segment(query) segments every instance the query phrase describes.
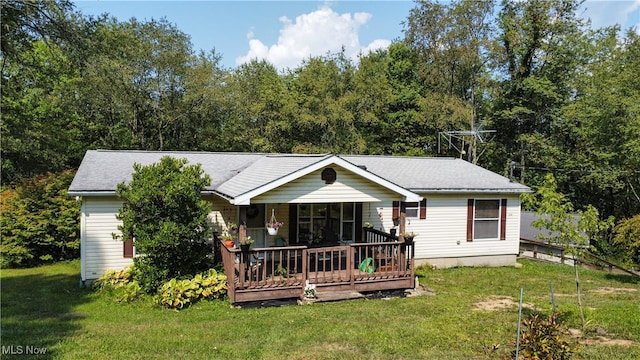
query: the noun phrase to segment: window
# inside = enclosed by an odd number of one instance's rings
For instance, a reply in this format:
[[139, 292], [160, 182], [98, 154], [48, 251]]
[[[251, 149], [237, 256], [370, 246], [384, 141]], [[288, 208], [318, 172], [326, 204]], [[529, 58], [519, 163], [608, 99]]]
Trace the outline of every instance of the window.
[[298, 214], [297, 224], [298, 228], [298, 243], [332, 244], [341, 241], [352, 242], [355, 238], [355, 203], [331, 203], [329, 204], [299, 204], [297, 212]]
[[426, 211], [427, 201], [425, 197], [419, 202], [406, 202], [402, 203], [398, 201], [394, 201], [392, 205], [392, 218], [394, 219], [399, 218], [401, 209], [401, 203], [404, 208], [405, 212], [405, 217], [409, 219], [426, 219]]
[[477, 199], [469, 199], [468, 203], [467, 236], [467, 241], [486, 239], [496, 239], [505, 240], [506, 224], [506, 212], [507, 200], [489, 199], [475, 200]]
[[405, 207], [405, 210], [406, 218], [410, 218], [417, 219], [419, 215], [419, 211], [420, 207], [418, 202], [406, 202], [404, 203]]

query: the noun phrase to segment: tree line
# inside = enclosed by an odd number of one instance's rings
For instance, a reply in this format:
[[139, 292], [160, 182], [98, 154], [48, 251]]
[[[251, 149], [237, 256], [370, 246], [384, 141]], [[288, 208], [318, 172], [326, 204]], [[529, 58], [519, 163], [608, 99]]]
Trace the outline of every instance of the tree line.
[[[231, 69], [221, 65], [222, 53], [194, 51], [189, 36], [164, 19], [147, 21], [120, 21], [106, 14], [98, 17], [82, 15], [70, 1], [1, 0], [2, 170], [3, 189], [28, 179], [77, 167], [87, 149], [183, 150], [404, 155], [408, 156], [459, 156], [533, 187], [541, 186], [547, 173], [554, 173], [559, 189], [580, 209], [591, 203], [602, 216], [623, 220], [640, 214], [640, 37], [634, 29], [623, 33], [618, 26], [595, 29], [577, 15], [580, 0], [485, 1], [417, 1], [402, 26], [404, 35], [387, 49], [361, 55], [356, 63], [341, 52], [308, 58], [297, 67], [283, 70], [258, 59]], [[496, 130], [483, 142], [473, 139], [448, 145], [441, 132], [480, 129]]]

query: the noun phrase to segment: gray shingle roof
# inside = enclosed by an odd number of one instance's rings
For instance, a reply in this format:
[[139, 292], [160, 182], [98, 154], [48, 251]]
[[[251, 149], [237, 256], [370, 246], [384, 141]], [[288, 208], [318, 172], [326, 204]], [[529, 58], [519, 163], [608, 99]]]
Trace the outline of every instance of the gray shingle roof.
[[[101, 194], [114, 194], [118, 183], [130, 181], [134, 163], [145, 165], [157, 162], [164, 156], [186, 158], [189, 164], [200, 164], [205, 172], [211, 176], [212, 181], [205, 191], [233, 197], [257, 188], [331, 157], [334, 155], [275, 154], [254, 153], [168, 152], [90, 150], [86, 154], [69, 189], [70, 195]], [[504, 177], [459, 159], [411, 157], [377, 156], [357, 156], [345, 155], [339, 157], [355, 165], [364, 167], [373, 174], [414, 192], [508, 192], [519, 193], [529, 191], [528, 187], [510, 181]]]
[[452, 158], [399, 157], [395, 156], [340, 156], [344, 159], [356, 165], [365, 165], [367, 170], [377, 175], [415, 192], [443, 192], [469, 191], [514, 192], [528, 192], [530, 188], [512, 181], [505, 177], [463, 160]]

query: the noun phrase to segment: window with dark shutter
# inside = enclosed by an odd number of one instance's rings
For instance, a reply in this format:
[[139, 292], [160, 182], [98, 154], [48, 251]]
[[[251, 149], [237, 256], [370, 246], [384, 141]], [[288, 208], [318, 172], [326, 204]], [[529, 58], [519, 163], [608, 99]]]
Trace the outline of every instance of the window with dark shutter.
[[392, 219], [394, 219], [399, 218], [400, 210], [400, 202], [398, 201], [393, 201], [392, 206]]
[[474, 211], [474, 199], [468, 199], [467, 212], [467, 229], [466, 240], [469, 242], [473, 241], [473, 233]]
[[134, 254], [134, 244], [133, 239], [129, 239], [131, 240], [124, 241], [123, 244], [123, 257], [126, 258], [133, 258]]
[[420, 211], [419, 209], [420, 214], [419, 218], [422, 219], [426, 219], [426, 208], [427, 202], [426, 198], [423, 198], [420, 203]]
[[500, 240], [505, 240], [506, 238], [506, 223], [507, 203], [507, 199], [501, 199], [500, 220]]
[[494, 239], [506, 240], [506, 221], [507, 199], [468, 199], [467, 208], [467, 241], [487, 239], [487, 240]]

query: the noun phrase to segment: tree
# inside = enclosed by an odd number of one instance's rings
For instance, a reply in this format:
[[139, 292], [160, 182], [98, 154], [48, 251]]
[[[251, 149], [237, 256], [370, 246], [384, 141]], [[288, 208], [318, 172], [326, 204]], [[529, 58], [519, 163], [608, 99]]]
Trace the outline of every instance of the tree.
[[220, 66], [221, 55], [212, 50], [208, 53], [201, 52], [193, 60], [186, 73], [184, 93], [185, 116], [180, 133], [181, 137], [178, 142], [178, 149], [217, 151], [229, 150], [224, 142], [225, 137], [224, 126], [228, 121], [231, 111], [226, 100], [227, 90], [226, 84], [228, 72]]
[[389, 110], [390, 102], [392, 98], [392, 88], [387, 76], [388, 50], [376, 50], [360, 57], [359, 64], [352, 78], [352, 91], [346, 94], [343, 101], [344, 105], [353, 116], [354, 126], [360, 134], [365, 144], [365, 149], [362, 153], [373, 154], [383, 154], [387, 143], [383, 139], [388, 138], [384, 131], [385, 125], [385, 117]]
[[134, 259], [135, 278], [139, 283], [142, 289], [148, 293], [155, 293], [162, 284], [172, 278], [177, 278], [193, 275], [209, 268], [209, 254], [212, 250], [206, 239], [208, 229], [206, 219], [211, 204], [201, 198], [201, 190], [210, 183], [210, 177], [204, 173], [199, 164], [186, 166], [187, 161], [164, 156], [159, 163], [146, 166], [135, 164], [133, 178], [129, 184], [122, 183], [118, 185], [116, 194], [125, 201], [117, 216], [123, 223], [118, 228], [122, 234], [114, 234], [114, 238], [122, 240], [134, 239], [134, 245], [139, 256]]
[[[294, 132], [292, 128], [292, 119], [290, 115], [293, 107], [293, 102], [291, 94], [286, 87], [285, 78], [279, 75], [277, 70], [274, 66], [263, 60], [254, 60], [241, 65], [227, 75], [225, 88], [224, 101], [227, 116], [222, 120], [220, 131], [225, 136], [219, 140], [225, 150], [265, 152], [289, 152], [295, 141]], [[284, 137], [289, 141], [281, 141]]]
[[23, 178], [29, 178], [49, 172], [59, 172], [78, 164], [84, 152], [82, 148], [81, 123], [66, 106], [67, 100], [73, 92], [68, 91], [79, 76], [77, 59], [74, 55], [74, 50], [85, 46], [79, 31], [84, 21], [71, 13], [72, 5], [67, 1], [27, 1], [1, 0], [2, 54], [1, 58], [2, 118], [0, 123], [2, 156], [1, 160], [3, 182], [8, 183]]
[[[539, 150], [555, 149], [558, 145], [550, 140], [552, 132], [561, 118], [562, 107], [570, 100], [572, 89], [569, 85], [585, 61], [581, 47], [585, 40], [583, 22], [576, 16], [580, 1], [570, 0], [535, 0], [523, 2], [514, 2], [504, 0], [498, 19], [500, 33], [498, 39], [500, 45], [492, 55], [499, 60], [499, 85], [494, 94], [493, 104], [494, 118], [491, 126], [497, 130], [497, 137], [503, 149], [500, 153], [506, 155], [508, 161], [514, 160], [519, 162], [521, 166], [555, 166], [558, 159]], [[525, 171], [521, 171], [520, 181], [525, 182]], [[543, 175], [533, 183], [541, 183]]]
[[324, 152], [358, 154], [364, 151], [365, 145], [360, 133], [355, 126], [353, 113], [349, 111], [347, 103], [353, 90], [353, 77], [356, 69], [343, 52], [336, 54], [309, 58], [298, 68], [292, 72], [290, 89], [293, 93], [298, 110], [292, 122], [295, 145], [291, 151], [303, 153], [320, 153]]
[[[448, 153], [446, 148], [437, 149], [437, 137], [439, 132], [457, 130], [472, 130], [480, 127], [489, 120], [488, 103], [490, 86], [493, 82], [489, 75], [494, 65], [489, 56], [495, 47], [493, 15], [494, 1], [485, 0], [479, 1], [458, 0], [445, 5], [434, 1], [418, 1], [416, 7], [410, 11], [405, 29], [405, 41], [416, 54], [416, 73], [422, 88], [420, 92], [424, 100], [420, 101], [419, 116], [419, 125], [409, 131], [414, 134], [417, 129], [422, 131], [419, 142], [410, 147], [426, 147], [433, 156]], [[468, 160], [477, 163], [479, 155], [476, 144], [476, 139], [472, 138], [466, 149]]]
[[34, 266], [53, 261], [68, 260], [78, 258], [80, 246], [79, 233], [79, 221], [80, 207], [79, 203], [67, 195], [67, 189], [74, 177], [74, 171], [64, 171], [56, 174], [49, 174], [21, 180], [11, 187], [3, 189], [1, 193], [1, 214], [0, 220], [1, 238], [1, 266]]
[[622, 221], [615, 226], [614, 233], [613, 242], [617, 249], [620, 249], [621, 261], [626, 264], [633, 264], [640, 265], [640, 214], [631, 218]]
[[536, 236], [538, 240], [559, 243], [564, 247], [566, 252], [573, 255], [573, 263], [574, 267], [579, 309], [583, 329], [586, 325], [582, 305], [578, 267], [579, 262], [591, 241], [596, 241], [597, 237], [613, 225], [613, 218], [609, 218], [603, 221], [599, 219], [597, 210], [589, 204], [585, 210], [574, 210], [574, 206], [563, 194], [558, 192], [556, 181], [552, 174], [547, 174], [544, 184], [537, 189], [536, 193], [525, 197], [526, 205], [536, 209], [536, 214], [541, 217], [531, 224], [538, 229], [548, 229], [550, 236], [541, 233]]
[[555, 142], [563, 145], [557, 158], [562, 160], [562, 167], [567, 170], [562, 188], [575, 202], [596, 204], [601, 213], [619, 218], [628, 218], [640, 212], [640, 198], [637, 192], [640, 187], [640, 178], [638, 174], [640, 166], [640, 82], [637, 75], [640, 71], [640, 36], [634, 32], [628, 32], [624, 38], [620, 39], [619, 29], [615, 27], [594, 32], [589, 47], [591, 62], [580, 70], [581, 74], [572, 84], [575, 89], [574, 100], [563, 109], [563, 121], [556, 124], [556, 130], [553, 136]]
[[185, 101], [185, 92], [188, 73], [194, 58], [188, 36], [164, 19], [142, 22], [132, 19], [124, 23], [119, 23], [113, 20], [100, 24], [92, 37], [94, 53], [89, 54], [78, 91], [79, 112], [88, 120], [93, 147], [120, 148], [130, 148], [148, 150], [171, 150], [182, 149], [181, 140], [192, 134], [184, 134], [185, 122], [192, 120], [189, 116], [191, 109]]
[[30, 50], [33, 43], [42, 39], [50, 45], [79, 40], [77, 35], [70, 26], [71, 22], [70, 15], [73, 6], [71, 2], [67, 0], [41, 1], [19, 0], [0, 0], [0, 22], [1, 26], [0, 47], [2, 54], [2, 71], [7, 62], [22, 63], [26, 59], [22, 54]]
[[488, 55], [493, 45], [492, 35], [493, 31], [492, 14], [495, 2], [487, 0], [477, 1], [459, 0], [444, 4], [428, 0], [417, 1], [417, 6], [411, 10], [406, 23], [405, 40], [410, 47], [415, 50], [419, 58], [417, 69], [418, 75], [425, 87], [430, 91], [453, 96], [470, 103], [474, 102], [476, 95], [481, 94], [480, 78], [487, 73], [487, 66], [490, 65]]
[[404, 42], [399, 42], [389, 46], [386, 76], [392, 88], [392, 96], [389, 100], [388, 113], [384, 115], [384, 121], [382, 132], [379, 136], [384, 148], [384, 154], [405, 155], [410, 154], [414, 155], [423, 154], [424, 138], [424, 130], [420, 105], [423, 98], [423, 89], [418, 78], [417, 69], [418, 58], [415, 52]]

